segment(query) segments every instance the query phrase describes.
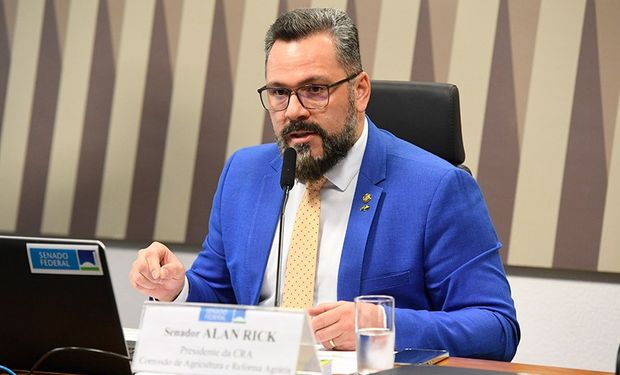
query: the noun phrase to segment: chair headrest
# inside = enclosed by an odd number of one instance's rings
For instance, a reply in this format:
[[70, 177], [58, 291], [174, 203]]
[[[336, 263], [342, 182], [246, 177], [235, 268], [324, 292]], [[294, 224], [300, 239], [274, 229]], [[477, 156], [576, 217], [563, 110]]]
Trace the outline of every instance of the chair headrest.
[[383, 81], [374, 80], [371, 83], [371, 97], [366, 111], [369, 116], [378, 127], [389, 131], [398, 137], [416, 145], [442, 158], [455, 165], [461, 165], [465, 159], [461, 128], [459, 96], [458, 89], [455, 85], [443, 83], [411, 82]]

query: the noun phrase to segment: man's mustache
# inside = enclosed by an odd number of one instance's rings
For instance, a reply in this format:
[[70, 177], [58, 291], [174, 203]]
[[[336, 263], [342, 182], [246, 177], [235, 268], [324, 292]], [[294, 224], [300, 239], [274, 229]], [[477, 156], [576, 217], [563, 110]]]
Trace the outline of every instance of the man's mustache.
[[300, 131], [311, 132], [315, 133], [322, 138], [328, 137], [326, 131], [317, 124], [309, 122], [301, 121], [295, 121], [297, 122], [292, 122], [283, 129], [281, 133], [281, 137], [288, 137], [291, 133]]

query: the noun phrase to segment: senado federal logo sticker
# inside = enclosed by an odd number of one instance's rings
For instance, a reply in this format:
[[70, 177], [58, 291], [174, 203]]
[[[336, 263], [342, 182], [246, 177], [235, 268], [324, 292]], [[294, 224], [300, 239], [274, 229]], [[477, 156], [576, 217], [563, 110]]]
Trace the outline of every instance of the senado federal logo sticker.
[[201, 307], [199, 317], [199, 321], [213, 322], [228, 323], [246, 323], [246, 309], [227, 308]]
[[27, 243], [27, 250], [31, 271], [32, 273], [49, 274], [88, 275], [103, 275], [103, 271], [99, 255], [99, 249], [97, 245], [72, 244], [55, 244]]

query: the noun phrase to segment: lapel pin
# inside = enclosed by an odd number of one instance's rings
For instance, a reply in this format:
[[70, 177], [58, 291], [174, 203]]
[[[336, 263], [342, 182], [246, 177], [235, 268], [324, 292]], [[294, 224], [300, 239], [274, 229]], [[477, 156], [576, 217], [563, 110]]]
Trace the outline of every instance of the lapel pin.
[[364, 203], [368, 203], [372, 198], [371, 194], [369, 193], [367, 193], [363, 195], [362, 200]]

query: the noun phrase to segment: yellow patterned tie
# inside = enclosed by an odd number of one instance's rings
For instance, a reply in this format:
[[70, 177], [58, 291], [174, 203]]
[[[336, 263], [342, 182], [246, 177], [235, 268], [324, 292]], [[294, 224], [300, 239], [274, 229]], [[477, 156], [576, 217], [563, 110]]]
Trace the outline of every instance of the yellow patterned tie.
[[318, 235], [320, 215], [320, 190], [326, 180], [324, 176], [318, 180], [310, 182], [306, 185], [305, 194], [296, 214], [295, 222], [287, 260], [283, 300], [283, 307], [294, 308], [308, 308], [313, 305], [318, 241]]

